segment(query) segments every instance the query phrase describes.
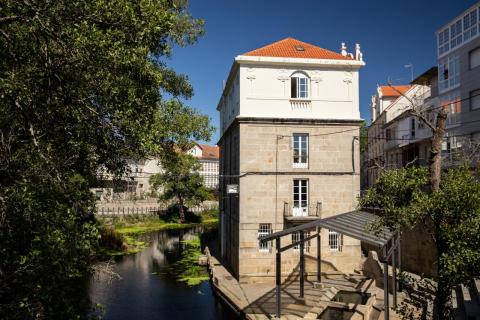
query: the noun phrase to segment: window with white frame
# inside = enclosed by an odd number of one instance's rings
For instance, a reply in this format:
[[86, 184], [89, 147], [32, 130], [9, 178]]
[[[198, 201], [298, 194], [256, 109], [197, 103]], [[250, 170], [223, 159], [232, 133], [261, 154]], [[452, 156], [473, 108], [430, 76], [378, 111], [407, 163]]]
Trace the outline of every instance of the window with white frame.
[[472, 69], [477, 67], [480, 66], [480, 47], [477, 48], [469, 52], [469, 68]]
[[449, 51], [450, 47], [450, 43], [449, 30], [448, 28], [438, 33], [438, 50], [439, 55], [441, 55], [446, 52]]
[[441, 60], [438, 67], [439, 78], [438, 83], [439, 81], [439, 91], [443, 92], [451, 88], [456, 87], [460, 84], [460, 64], [458, 55], [454, 55]]
[[308, 216], [308, 179], [294, 179], [293, 182], [293, 216]]
[[333, 251], [342, 251], [342, 245], [343, 247], [342, 238], [342, 234], [339, 233], [331, 230], [329, 230], [328, 237], [328, 241], [330, 250]]
[[309, 80], [308, 76], [303, 73], [299, 72], [295, 72], [291, 77], [291, 98], [306, 99], [310, 98], [309, 97]]
[[453, 23], [450, 27], [450, 48], [454, 48], [462, 43], [462, 19], [460, 19]]
[[476, 35], [478, 31], [478, 27], [477, 24], [478, 18], [477, 9], [475, 9], [463, 16], [463, 41], [466, 41]]
[[[272, 230], [271, 228], [271, 224], [269, 223], [261, 223], [263, 224], [259, 224], [258, 237], [265, 236], [270, 234]], [[269, 252], [270, 250], [271, 245], [270, 241], [264, 242], [259, 241], [259, 251], [262, 252]]]
[[[300, 232], [293, 232], [292, 235], [292, 243], [294, 243], [300, 241]], [[309, 252], [310, 246], [310, 240], [304, 242], [304, 250], [305, 252]], [[298, 244], [292, 247], [294, 251], [299, 251], [300, 249], [300, 245]], [[310, 236], [310, 232], [304, 232], [304, 239], [308, 238]]]
[[293, 150], [293, 168], [308, 168], [308, 142], [309, 138], [308, 134], [297, 134], [293, 134], [292, 148]]
[[480, 109], [480, 89], [476, 89], [478, 90], [471, 91], [470, 94], [470, 102], [471, 110], [475, 110]]

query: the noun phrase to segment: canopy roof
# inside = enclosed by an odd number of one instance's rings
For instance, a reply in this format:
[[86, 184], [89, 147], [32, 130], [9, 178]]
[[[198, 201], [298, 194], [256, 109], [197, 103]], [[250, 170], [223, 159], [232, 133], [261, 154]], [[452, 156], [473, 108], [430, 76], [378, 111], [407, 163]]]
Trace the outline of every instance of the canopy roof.
[[322, 219], [317, 220], [277, 232], [258, 238], [261, 240], [267, 241], [282, 237], [298, 231], [312, 229], [317, 227], [324, 228], [341, 233], [348, 236], [362, 241], [375, 246], [382, 247], [392, 238], [393, 234], [390, 230], [384, 227], [376, 233], [368, 228], [376, 221], [377, 216], [371, 213], [364, 211], [352, 211], [346, 213]]

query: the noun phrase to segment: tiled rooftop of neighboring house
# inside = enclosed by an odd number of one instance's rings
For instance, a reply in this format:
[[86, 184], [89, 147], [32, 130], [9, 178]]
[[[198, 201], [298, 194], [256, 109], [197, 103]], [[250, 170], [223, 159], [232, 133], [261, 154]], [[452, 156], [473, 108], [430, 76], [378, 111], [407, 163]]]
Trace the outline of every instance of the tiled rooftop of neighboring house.
[[287, 38], [268, 45], [243, 54], [243, 55], [248, 56], [282, 57], [289, 58], [298, 58], [321, 59], [352, 60], [352, 58], [348, 56], [343, 56], [339, 53], [334, 52], [311, 44], [306, 43], [290, 37]]
[[201, 144], [199, 145], [202, 150], [202, 159], [219, 159], [219, 147], [217, 146], [212, 146], [204, 144]]
[[380, 86], [380, 90], [382, 94], [383, 97], [398, 97], [407, 92], [411, 87], [411, 85], [402, 85], [390, 86], [386, 85], [384, 86]]

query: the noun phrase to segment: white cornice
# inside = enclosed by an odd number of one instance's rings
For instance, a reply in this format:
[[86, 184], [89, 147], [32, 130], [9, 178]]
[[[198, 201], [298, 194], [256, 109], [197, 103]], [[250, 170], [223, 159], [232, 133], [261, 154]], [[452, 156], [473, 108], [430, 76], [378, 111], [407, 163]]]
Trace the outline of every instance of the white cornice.
[[259, 64], [266, 65], [290, 65], [313, 66], [323, 66], [342, 67], [347, 66], [359, 68], [366, 65], [364, 61], [352, 60], [323, 59], [294, 58], [276, 57], [253, 56], [249, 56], [239, 55], [234, 60], [240, 64], [243, 63]]

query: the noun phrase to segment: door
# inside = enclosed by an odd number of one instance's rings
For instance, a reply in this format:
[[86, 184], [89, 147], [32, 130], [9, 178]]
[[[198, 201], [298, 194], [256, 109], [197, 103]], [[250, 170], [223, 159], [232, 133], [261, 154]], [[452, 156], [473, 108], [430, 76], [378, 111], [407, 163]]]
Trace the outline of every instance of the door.
[[292, 212], [293, 216], [308, 216], [308, 179], [295, 179], [293, 187], [293, 208]]

